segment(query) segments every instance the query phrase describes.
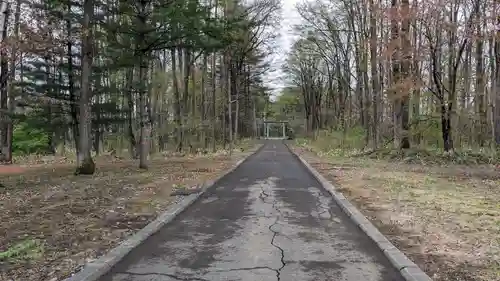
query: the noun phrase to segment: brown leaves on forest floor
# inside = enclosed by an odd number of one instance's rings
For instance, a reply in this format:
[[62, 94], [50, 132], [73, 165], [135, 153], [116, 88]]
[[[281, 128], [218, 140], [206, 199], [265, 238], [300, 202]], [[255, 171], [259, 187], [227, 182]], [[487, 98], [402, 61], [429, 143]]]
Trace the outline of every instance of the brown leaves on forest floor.
[[29, 167], [11, 166], [7, 169], [17, 170], [12, 173], [0, 173], [0, 182], [5, 186], [0, 188], [0, 280], [27, 281], [50, 281], [63, 280], [87, 262], [97, 258], [116, 245], [126, 237], [140, 229], [155, 218], [164, 209], [178, 198], [170, 196], [173, 186], [191, 186], [216, 177], [251, 151], [234, 153], [232, 157], [221, 155], [162, 158], [151, 160], [149, 171], [139, 170], [135, 161], [117, 160], [110, 161], [109, 157], [97, 158], [97, 173], [92, 176], [73, 176], [75, 165], [62, 163]]
[[403, 251], [436, 281], [485, 281], [500, 280], [500, 171], [492, 166], [459, 166], [455, 165], [441, 166], [427, 166], [397, 162], [390, 163], [386, 161], [363, 158], [321, 157], [308, 149], [296, 147], [295, 150], [301, 155], [324, 176], [332, 182], [347, 197], [399, 248]]

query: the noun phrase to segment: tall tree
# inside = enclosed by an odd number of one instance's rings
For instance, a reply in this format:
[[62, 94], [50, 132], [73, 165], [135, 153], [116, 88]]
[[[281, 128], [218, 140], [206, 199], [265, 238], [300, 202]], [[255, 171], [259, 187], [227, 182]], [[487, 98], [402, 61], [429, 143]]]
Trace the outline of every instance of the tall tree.
[[83, 5], [82, 47], [82, 60], [81, 83], [80, 98], [79, 105], [80, 109], [79, 116], [79, 147], [77, 160], [78, 166], [76, 172], [78, 174], [93, 174], [95, 171], [95, 164], [91, 155], [91, 106], [90, 102], [92, 98], [91, 80], [91, 76], [93, 60], [93, 26], [94, 4], [94, 0], [84, 0]]

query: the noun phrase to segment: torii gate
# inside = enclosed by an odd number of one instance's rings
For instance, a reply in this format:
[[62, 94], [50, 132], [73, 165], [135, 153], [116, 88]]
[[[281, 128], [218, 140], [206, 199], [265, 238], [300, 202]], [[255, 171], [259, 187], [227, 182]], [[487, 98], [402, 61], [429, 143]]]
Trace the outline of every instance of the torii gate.
[[[262, 121], [262, 122], [264, 129], [264, 138], [267, 139], [287, 139], [288, 137], [286, 133], [286, 127], [288, 123], [287, 121], [273, 121], [265, 120], [267, 121]], [[280, 124], [281, 126], [282, 132], [281, 137], [271, 137], [270, 134], [270, 125], [277, 125]]]

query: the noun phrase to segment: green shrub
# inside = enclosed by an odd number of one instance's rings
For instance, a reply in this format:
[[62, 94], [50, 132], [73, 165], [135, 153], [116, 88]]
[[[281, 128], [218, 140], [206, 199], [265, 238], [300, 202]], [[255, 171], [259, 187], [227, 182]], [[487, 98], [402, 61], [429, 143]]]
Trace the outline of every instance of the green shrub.
[[314, 142], [316, 146], [320, 147], [323, 150], [341, 149], [346, 150], [361, 150], [365, 147], [366, 131], [361, 127], [354, 127], [344, 132], [342, 131], [322, 131], [318, 132], [316, 139]]
[[20, 122], [14, 126], [13, 137], [13, 147], [12, 147], [14, 155], [38, 154], [45, 153], [47, 150], [49, 137], [47, 132], [44, 130], [31, 125], [27, 122]]

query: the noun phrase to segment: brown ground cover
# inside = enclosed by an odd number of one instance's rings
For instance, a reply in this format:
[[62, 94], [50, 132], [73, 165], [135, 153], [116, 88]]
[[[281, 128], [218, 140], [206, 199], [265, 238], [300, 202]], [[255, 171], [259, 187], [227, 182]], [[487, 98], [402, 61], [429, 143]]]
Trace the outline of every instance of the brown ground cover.
[[436, 281], [486, 281], [500, 280], [500, 170], [492, 165], [456, 165], [452, 164], [438, 165], [410, 164], [404, 161], [371, 159], [367, 157], [343, 157], [321, 152], [311, 145], [292, 148], [328, 179], [366, 215], [387, 237], [413, 260]]
[[29, 281], [51, 281], [62, 280], [80, 268], [86, 263], [101, 256], [125, 238], [143, 227], [180, 197], [169, 196], [174, 188], [197, 185], [207, 180], [213, 179], [256, 148], [252, 147], [244, 151], [238, 150], [231, 157], [223, 154], [213, 155], [176, 157], [157, 157], [151, 161], [150, 169], [146, 171], [138, 169], [136, 161], [118, 159], [110, 156], [96, 157], [97, 171], [93, 176], [73, 176], [74, 164], [66, 159], [53, 159], [48, 163], [30, 163], [23, 165], [18, 164], [0, 167], [0, 213], [0, 280]]

